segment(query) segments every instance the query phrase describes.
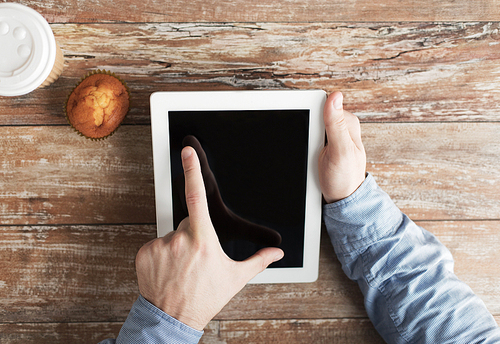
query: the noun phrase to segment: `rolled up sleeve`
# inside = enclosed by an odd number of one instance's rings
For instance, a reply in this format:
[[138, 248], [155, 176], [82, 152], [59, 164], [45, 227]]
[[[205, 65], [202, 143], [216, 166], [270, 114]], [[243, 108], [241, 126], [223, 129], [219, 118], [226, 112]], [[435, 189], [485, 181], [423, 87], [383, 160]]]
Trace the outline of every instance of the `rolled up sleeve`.
[[454, 267], [453, 257], [449, 251], [433, 234], [418, 226], [399, 210], [386, 193], [379, 188], [372, 176], [368, 174], [365, 181], [354, 194], [343, 200], [324, 206], [323, 213], [324, 221], [336, 253], [347, 276], [357, 282], [364, 296], [364, 303], [369, 317], [382, 337], [389, 343], [500, 343], [500, 329], [482, 301], [468, 286], [457, 278], [453, 271]]

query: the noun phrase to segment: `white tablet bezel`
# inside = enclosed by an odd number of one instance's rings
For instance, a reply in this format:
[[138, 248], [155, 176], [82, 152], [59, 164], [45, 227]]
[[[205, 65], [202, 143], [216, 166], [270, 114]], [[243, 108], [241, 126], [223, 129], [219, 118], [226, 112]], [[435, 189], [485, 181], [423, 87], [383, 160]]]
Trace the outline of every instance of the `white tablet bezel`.
[[322, 201], [318, 173], [318, 159], [320, 151], [324, 145], [324, 135], [323, 110], [326, 99], [326, 92], [319, 90], [286, 90], [254, 91], [247, 91], [165, 92], [157, 92], [152, 94], [150, 99], [154, 170], [157, 225], [158, 238], [173, 230], [172, 205], [172, 189], [170, 173], [170, 164], [168, 111], [251, 110], [283, 110], [306, 109], [310, 111], [306, 194], [305, 231], [303, 259], [303, 267], [297, 268], [268, 268], [249, 282], [252, 283], [287, 283], [312, 282], [316, 280], [318, 276]]

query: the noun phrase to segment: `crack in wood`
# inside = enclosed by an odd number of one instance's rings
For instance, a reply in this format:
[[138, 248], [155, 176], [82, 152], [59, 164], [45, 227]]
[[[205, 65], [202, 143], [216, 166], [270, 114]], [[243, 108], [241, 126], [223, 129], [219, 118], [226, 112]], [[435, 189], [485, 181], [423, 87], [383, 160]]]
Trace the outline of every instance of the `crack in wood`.
[[402, 51], [395, 55], [390, 57], [385, 57], [369, 59], [372, 61], [380, 61], [389, 60], [393, 60], [402, 56], [403, 55], [414, 52], [425, 50], [426, 49], [411, 49], [413, 50]]
[[91, 59], [95, 59], [96, 57], [97, 56], [86, 54], [64, 54], [64, 57], [68, 59], [74, 59], [72, 58], [80, 59], [82, 58], [86, 60]]
[[161, 65], [162, 66], [165, 68], [169, 68], [172, 67], [172, 63], [169, 63], [164, 61], [160, 61], [150, 60], [150, 62]]

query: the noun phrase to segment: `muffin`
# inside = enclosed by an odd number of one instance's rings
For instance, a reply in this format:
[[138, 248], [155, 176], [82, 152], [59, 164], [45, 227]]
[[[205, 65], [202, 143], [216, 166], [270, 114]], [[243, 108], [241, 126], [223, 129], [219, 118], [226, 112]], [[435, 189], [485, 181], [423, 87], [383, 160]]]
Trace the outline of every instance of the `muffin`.
[[66, 112], [67, 118], [72, 127], [84, 136], [93, 139], [102, 139], [112, 134], [119, 126], [123, 120], [129, 109], [129, 91], [125, 84], [115, 76], [106, 72], [98, 70], [84, 78], [75, 88], [69, 96], [66, 106]]

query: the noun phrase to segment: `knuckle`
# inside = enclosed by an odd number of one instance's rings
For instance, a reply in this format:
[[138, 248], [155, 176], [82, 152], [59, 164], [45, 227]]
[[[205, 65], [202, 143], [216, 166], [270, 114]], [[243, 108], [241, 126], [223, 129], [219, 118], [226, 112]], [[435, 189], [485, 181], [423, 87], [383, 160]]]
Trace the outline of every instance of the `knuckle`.
[[189, 174], [192, 173], [198, 169], [197, 165], [191, 164], [186, 164], [183, 166], [185, 174]]
[[346, 119], [350, 125], [360, 125], [360, 121], [358, 117], [355, 115], [351, 113], [346, 111], [344, 114], [346, 118]]
[[171, 253], [175, 256], [176, 256], [182, 253], [185, 249], [186, 244], [186, 240], [185, 235], [181, 232], [175, 234], [178, 234], [174, 236], [173, 236], [169, 243], [169, 249]]
[[171, 232], [164, 236], [165, 237], [155, 239], [143, 245], [138, 251], [136, 255], [136, 265], [144, 265], [149, 264], [150, 261], [153, 261], [162, 255], [165, 249], [166, 243], [169, 242], [175, 232]]
[[175, 260], [185, 257], [188, 255], [192, 261], [200, 261], [199, 258], [205, 256], [207, 253], [207, 249], [206, 244], [200, 241], [195, 238], [190, 234], [185, 232], [180, 232], [173, 239], [168, 246], [168, 253], [171, 258]]
[[334, 125], [340, 130], [347, 130], [348, 128], [348, 122], [345, 116], [341, 116], [335, 120]]
[[337, 130], [342, 130], [347, 129], [347, 121], [345, 116], [344, 115], [340, 115], [338, 116], [331, 117], [326, 121], [325, 122], [325, 126], [328, 128], [333, 128]]
[[186, 204], [190, 205], [194, 205], [199, 204], [202, 200], [202, 195], [200, 192], [196, 191], [190, 191], [192, 192], [187, 192], [185, 198], [186, 196]]
[[148, 264], [150, 253], [150, 249], [144, 245], [139, 250], [136, 256], [136, 258], [135, 262], [136, 268], [139, 268], [144, 266]]

